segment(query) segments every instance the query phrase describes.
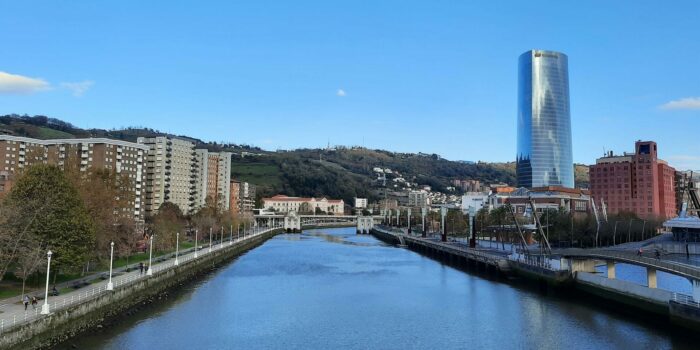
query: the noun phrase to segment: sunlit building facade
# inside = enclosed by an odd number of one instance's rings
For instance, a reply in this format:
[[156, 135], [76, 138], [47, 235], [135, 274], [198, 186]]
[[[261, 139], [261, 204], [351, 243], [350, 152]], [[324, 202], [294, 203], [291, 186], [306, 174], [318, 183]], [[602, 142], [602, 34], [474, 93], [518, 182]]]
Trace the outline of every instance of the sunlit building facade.
[[568, 73], [568, 57], [564, 54], [552, 51], [532, 50], [521, 55], [519, 59], [518, 103], [518, 123], [516, 169], [518, 186], [528, 188], [549, 186], [574, 187], [574, 170], [573, 163]]

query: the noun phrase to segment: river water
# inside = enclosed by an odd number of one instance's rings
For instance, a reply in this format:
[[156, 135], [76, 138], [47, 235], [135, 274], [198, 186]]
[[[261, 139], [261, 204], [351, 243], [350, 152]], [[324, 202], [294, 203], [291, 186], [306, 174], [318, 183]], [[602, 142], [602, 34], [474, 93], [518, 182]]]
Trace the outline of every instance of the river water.
[[580, 295], [548, 295], [521, 283], [496, 280], [482, 274], [473, 274], [452, 268], [408, 250], [387, 245], [368, 235], [358, 235], [351, 228], [312, 230], [299, 234], [279, 235], [202, 280], [192, 284], [165, 301], [133, 316], [127, 316], [116, 326], [69, 341], [59, 348], [100, 349], [564, 349], [636, 349], [697, 348], [698, 339], [659, 323], [611, 310], [606, 302]]

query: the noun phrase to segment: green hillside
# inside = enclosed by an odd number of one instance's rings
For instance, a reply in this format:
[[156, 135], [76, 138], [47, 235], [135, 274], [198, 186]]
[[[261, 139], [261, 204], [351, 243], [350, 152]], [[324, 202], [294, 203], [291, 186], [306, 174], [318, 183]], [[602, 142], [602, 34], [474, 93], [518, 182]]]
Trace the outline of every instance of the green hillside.
[[[453, 179], [476, 179], [485, 184], [500, 183], [515, 184], [515, 162], [499, 163], [470, 163], [445, 160], [436, 154], [397, 153], [381, 150], [374, 150], [358, 147], [351, 148], [341, 147], [330, 149], [301, 149], [289, 151], [268, 152], [253, 146], [208, 142], [180, 135], [170, 135], [148, 128], [132, 128], [108, 130], [100, 129], [82, 129], [60, 120], [43, 116], [15, 115], [0, 116], [0, 133], [44, 139], [82, 137], [105, 137], [135, 142], [139, 136], [169, 135], [188, 138], [201, 147], [214, 151], [233, 151], [232, 177], [258, 185], [258, 197], [280, 193], [301, 196], [327, 196], [351, 201], [355, 197], [379, 198], [382, 187], [374, 168], [390, 169], [391, 173], [386, 176], [387, 186], [391, 189], [412, 188], [429, 184], [433, 190], [447, 193]], [[588, 167], [576, 164], [576, 182], [579, 186], [588, 184]]]

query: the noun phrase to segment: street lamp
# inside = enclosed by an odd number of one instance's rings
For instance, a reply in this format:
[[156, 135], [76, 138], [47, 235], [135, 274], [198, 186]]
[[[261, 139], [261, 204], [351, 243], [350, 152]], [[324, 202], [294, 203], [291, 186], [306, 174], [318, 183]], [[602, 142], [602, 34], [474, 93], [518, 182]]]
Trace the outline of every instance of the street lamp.
[[232, 223], [230, 226], [230, 240], [229, 245], [232, 245], [233, 243], [233, 238]]
[[112, 274], [113, 270], [113, 256], [114, 244], [113, 240], [110, 244], [111, 251], [110, 254], [110, 266], [109, 277], [109, 281], [106, 288], [108, 290], [113, 290]]
[[50, 267], [52, 252], [49, 250], [47, 253], [48, 260], [47, 267], [47, 273], [45, 295], [44, 303], [42, 306], [41, 314], [45, 315], [49, 314], [48, 294], [49, 280], [50, 271]]
[[176, 232], [176, 254], [175, 258], [174, 263], [175, 266], [179, 265], [179, 259], [178, 261], [179, 253], [179, 232]]
[[197, 258], [198, 256], [198, 229], [195, 229], [195, 245], [194, 258]]
[[152, 257], [153, 243], [153, 239], [155, 234], [152, 234], [150, 237], [149, 252], [149, 261], [148, 268], [146, 274], [147, 276], [151, 276], [152, 274]]
[[222, 225], [221, 230], [221, 236], [220, 247], [223, 247], [224, 233], [224, 229]]
[[628, 241], [626, 242], [630, 242], [631, 240], [631, 227], [633, 220], [634, 219], [630, 219], [630, 221], [628, 227]]
[[237, 225], [237, 241], [240, 240], [240, 225], [241, 224]]
[[212, 251], [212, 227], [210, 227], [210, 243], [208, 251], [210, 254]]

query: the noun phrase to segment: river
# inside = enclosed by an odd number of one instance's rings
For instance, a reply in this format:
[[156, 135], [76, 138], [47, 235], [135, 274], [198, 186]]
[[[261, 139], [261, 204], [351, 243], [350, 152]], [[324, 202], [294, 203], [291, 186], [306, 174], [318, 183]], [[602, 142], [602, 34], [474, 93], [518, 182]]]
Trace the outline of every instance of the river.
[[126, 317], [116, 326], [68, 341], [59, 348], [100, 349], [532, 349], [598, 349], [613, 348], [636, 349], [696, 348], [697, 341], [679, 331], [609, 309], [606, 302], [580, 295], [548, 295], [521, 283], [504, 281], [458, 270], [405, 249], [389, 246], [368, 235], [356, 235], [353, 228], [310, 230], [300, 234], [279, 235], [201, 280], [188, 286], [145, 311]]

